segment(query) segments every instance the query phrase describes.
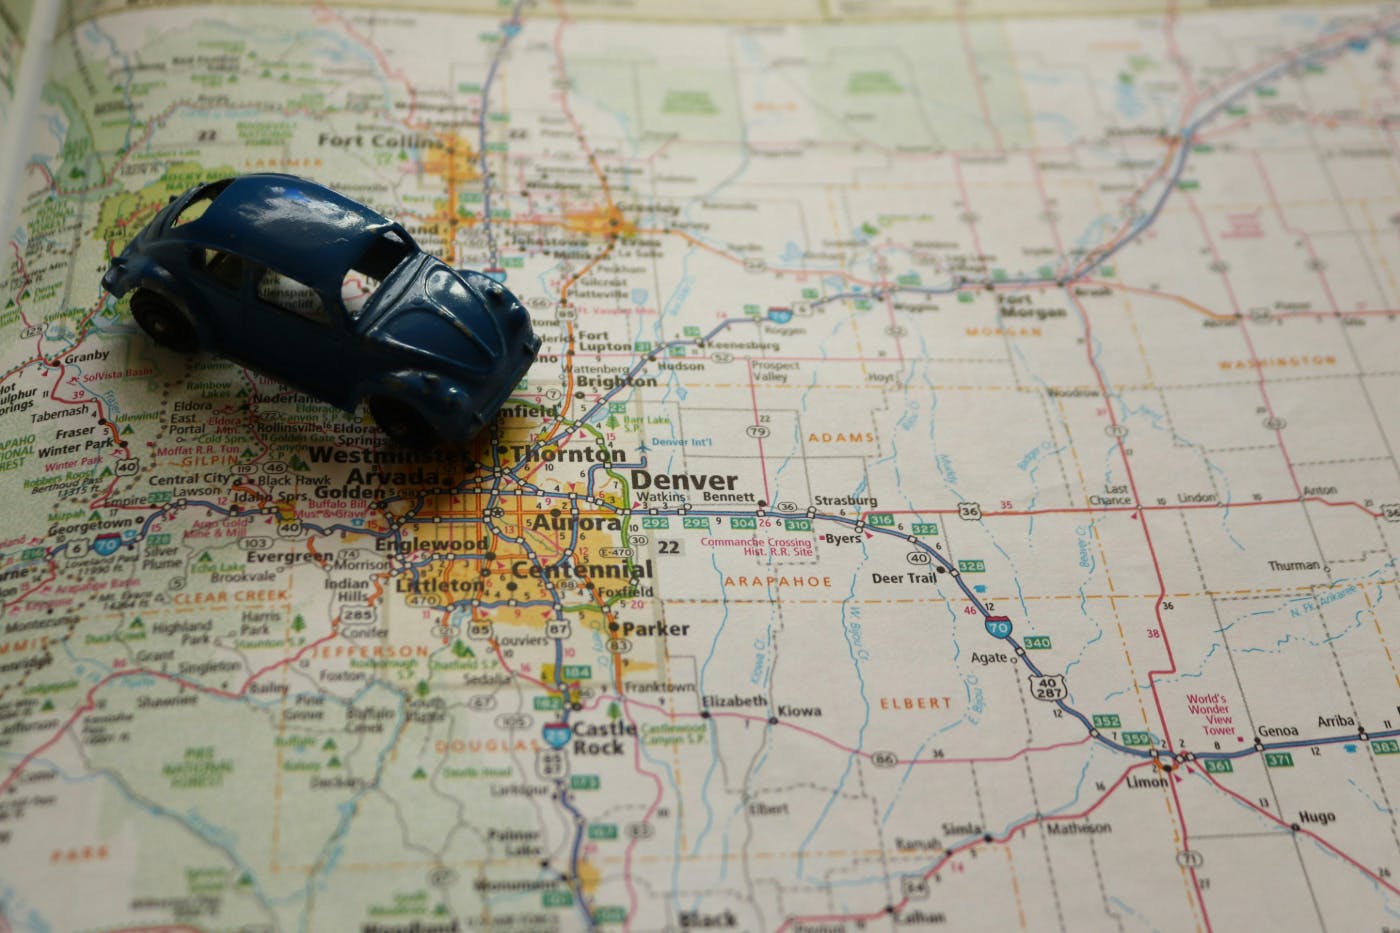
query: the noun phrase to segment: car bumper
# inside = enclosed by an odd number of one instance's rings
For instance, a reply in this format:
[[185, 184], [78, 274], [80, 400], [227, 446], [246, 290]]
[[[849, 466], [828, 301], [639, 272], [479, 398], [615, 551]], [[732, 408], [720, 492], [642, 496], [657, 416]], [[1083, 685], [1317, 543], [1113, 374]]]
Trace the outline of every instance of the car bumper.
[[126, 290], [123, 280], [127, 265], [127, 258], [123, 255], [114, 258], [101, 279], [101, 285], [104, 290], [116, 297], [120, 298]]

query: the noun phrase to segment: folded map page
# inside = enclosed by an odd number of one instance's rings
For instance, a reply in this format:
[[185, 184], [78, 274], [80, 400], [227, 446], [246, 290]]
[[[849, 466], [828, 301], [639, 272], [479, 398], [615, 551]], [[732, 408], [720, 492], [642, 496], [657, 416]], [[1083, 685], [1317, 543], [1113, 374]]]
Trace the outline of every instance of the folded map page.
[[[30, 114], [21, 161], [2, 166], [15, 193], [0, 309], [0, 924], [10, 930], [542, 930], [1265, 929], [1377, 930], [1400, 924], [1400, 567], [1400, 367], [1400, 13], [1393, 7], [1166, 4], [819, 4], [751, 4], [64, 5], [43, 73], [4, 112]], [[98, 285], [109, 261], [171, 197], [202, 181], [266, 170], [312, 177], [400, 222], [427, 251], [502, 280], [531, 310], [542, 353], [487, 434], [469, 448], [418, 453], [391, 446], [363, 411], [346, 415], [225, 358], [160, 350]]]
[[28, 4], [22, 3], [6, 2], [0, 4], [0, 120], [6, 116], [13, 94], [18, 62], [23, 49], [23, 39], [27, 25], [22, 18], [28, 15]]
[[29, 17], [32, 11], [32, 0], [0, 0], [0, 126], [8, 129], [10, 116], [20, 64], [24, 48], [24, 40], [29, 27]]

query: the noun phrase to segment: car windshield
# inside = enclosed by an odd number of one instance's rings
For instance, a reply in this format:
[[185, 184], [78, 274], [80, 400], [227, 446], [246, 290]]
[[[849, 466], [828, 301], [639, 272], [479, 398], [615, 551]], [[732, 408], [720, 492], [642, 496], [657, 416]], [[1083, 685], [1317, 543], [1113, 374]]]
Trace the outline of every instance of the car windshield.
[[386, 232], [375, 239], [361, 257], [351, 266], [342, 283], [342, 300], [347, 311], [354, 318], [358, 318], [369, 305], [380, 284], [387, 279], [398, 266], [412, 254], [412, 248], [399, 234], [391, 230]]

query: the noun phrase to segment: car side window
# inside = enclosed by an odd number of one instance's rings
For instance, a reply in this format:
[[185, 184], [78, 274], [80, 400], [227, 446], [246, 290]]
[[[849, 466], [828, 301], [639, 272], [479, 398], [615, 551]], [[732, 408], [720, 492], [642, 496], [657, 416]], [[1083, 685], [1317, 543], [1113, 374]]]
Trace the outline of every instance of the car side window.
[[196, 250], [193, 257], [195, 265], [211, 278], [225, 287], [236, 290], [241, 287], [243, 276], [243, 262], [240, 257], [217, 249], [206, 248]]
[[396, 233], [390, 230], [377, 237], [347, 272], [342, 283], [342, 302], [352, 318], [358, 318], [370, 301], [378, 287], [413, 251]]
[[315, 290], [304, 284], [271, 269], [266, 269], [259, 280], [257, 292], [259, 298], [269, 304], [319, 323], [329, 323], [329, 317], [320, 296]]

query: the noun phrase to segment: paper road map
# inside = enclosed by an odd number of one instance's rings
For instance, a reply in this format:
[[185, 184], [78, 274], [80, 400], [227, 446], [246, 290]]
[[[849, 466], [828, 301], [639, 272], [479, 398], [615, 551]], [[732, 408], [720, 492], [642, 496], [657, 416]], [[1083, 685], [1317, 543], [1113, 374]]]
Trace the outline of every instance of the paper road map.
[[[57, 12], [6, 3], [4, 134], [18, 139], [0, 313], [0, 927], [18, 931], [679, 931], [1392, 929], [1400, 925], [1400, 404], [1400, 11], [1393, 7], [1038, 6], [822, 4], [290, 6], [68, 3]], [[344, 415], [224, 359], [158, 350], [97, 283], [108, 259], [173, 195], [202, 180], [269, 169], [319, 179], [403, 222], [426, 250], [500, 278], [529, 306], [545, 347], [491, 433], [470, 449], [423, 456], [389, 446], [367, 417]], [[55, 42], [37, 48], [30, 24], [57, 20]]]

